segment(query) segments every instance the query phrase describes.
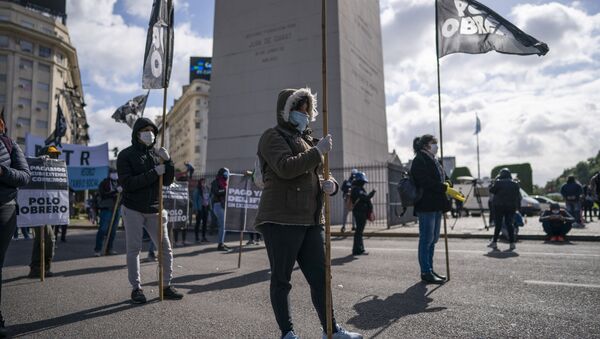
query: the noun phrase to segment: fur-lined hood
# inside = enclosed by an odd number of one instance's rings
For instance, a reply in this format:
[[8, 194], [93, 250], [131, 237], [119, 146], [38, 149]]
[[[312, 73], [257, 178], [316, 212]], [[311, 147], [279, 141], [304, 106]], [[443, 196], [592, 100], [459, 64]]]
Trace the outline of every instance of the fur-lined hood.
[[316, 94], [311, 93], [310, 88], [302, 88], [300, 89], [285, 89], [280, 92], [278, 96], [277, 107], [277, 118], [278, 124], [288, 127], [290, 127], [289, 118], [289, 114], [294, 106], [300, 99], [304, 97], [308, 98], [308, 110], [310, 121], [315, 121], [318, 114], [317, 109], [317, 101]]

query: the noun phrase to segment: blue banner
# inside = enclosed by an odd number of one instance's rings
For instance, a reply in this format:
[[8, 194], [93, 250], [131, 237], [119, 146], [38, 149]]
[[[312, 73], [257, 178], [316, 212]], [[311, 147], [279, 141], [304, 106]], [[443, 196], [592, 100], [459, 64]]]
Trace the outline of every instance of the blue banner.
[[79, 191], [88, 189], [93, 190], [98, 189], [100, 182], [104, 179], [108, 177], [109, 167], [107, 166], [102, 166], [98, 167], [67, 167], [69, 183], [69, 185], [72, 190]]

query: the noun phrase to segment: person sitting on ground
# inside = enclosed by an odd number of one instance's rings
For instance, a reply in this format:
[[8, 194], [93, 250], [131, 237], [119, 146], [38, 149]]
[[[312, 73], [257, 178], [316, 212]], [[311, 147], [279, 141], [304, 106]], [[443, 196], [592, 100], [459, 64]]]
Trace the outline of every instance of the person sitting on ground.
[[565, 236], [572, 229], [572, 224], [576, 219], [566, 211], [561, 209], [558, 203], [551, 203], [549, 209], [543, 212], [539, 219], [542, 224], [544, 231], [548, 236], [548, 241], [558, 241], [560, 242], [565, 241]]

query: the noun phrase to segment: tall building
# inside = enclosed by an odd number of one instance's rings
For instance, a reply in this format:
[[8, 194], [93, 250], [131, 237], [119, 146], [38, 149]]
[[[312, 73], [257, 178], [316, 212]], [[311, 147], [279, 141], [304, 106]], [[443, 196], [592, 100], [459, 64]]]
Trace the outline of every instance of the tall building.
[[[212, 68], [212, 87], [209, 123], [207, 166], [210, 171], [225, 166], [235, 170], [251, 169], [254, 163], [259, 137], [268, 128], [276, 124], [276, 100], [280, 89], [310, 87], [322, 99], [321, 0], [280, 0], [275, 2], [271, 0], [231, 0], [215, 2], [215, 13]], [[387, 131], [379, 0], [332, 0], [327, 2], [328, 24], [327, 28], [328, 56], [327, 64], [329, 128], [334, 140], [334, 147], [330, 155], [331, 168], [337, 168], [362, 163], [385, 162], [388, 158]], [[322, 136], [322, 114], [311, 126], [314, 136]]]
[[195, 173], [204, 173], [206, 169], [206, 162], [208, 123], [208, 114], [210, 87], [210, 82], [202, 79], [194, 79], [190, 84], [184, 86], [181, 97], [176, 100], [166, 117], [165, 143], [176, 168], [180, 171], [185, 171], [185, 163], [189, 161], [195, 169]]
[[[27, 133], [47, 137], [54, 130], [57, 114], [57, 102], [61, 107], [67, 122], [67, 132], [62, 141], [66, 143], [87, 144], [89, 137], [81, 79], [76, 50], [71, 43], [66, 23], [66, 15], [64, 11], [64, 1], [48, 1], [48, 7], [32, 5], [29, 1], [12, 2], [8, 1], [0, 1], [0, 106], [5, 107], [6, 121], [10, 136], [23, 146]], [[57, 4], [63, 11], [54, 8]]]

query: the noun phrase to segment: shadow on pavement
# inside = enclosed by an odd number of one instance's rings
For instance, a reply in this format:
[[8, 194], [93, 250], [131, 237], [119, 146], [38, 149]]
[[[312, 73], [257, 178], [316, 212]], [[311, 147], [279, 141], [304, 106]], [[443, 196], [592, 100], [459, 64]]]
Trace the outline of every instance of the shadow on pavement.
[[264, 282], [270, 280], [270, 269], [266, 269], [258, 271], [214, 282], [203, 285], [181, 285], [180, 288], [189, 290], [188, 294], [192, 294], [213, 291], [223, 290], [239, 288], [258, 283]]
[[114, 266], [94, 267], [83, 268], [81, 269], [76, 269], [68, 271], [60, 271], [54, 272], [54, 277], [70, 277], [83, 275], [100, 273], [112, 271], [117, 270], [125, 269], [128, 267], [125, 265], [112, 265]]
[[505, 259], [517, 257], [520, 255], [517, 252], [508, 250], [506, 251], [493, 250], [483, 255], [491, 258], [500, 259]]
[[336, 266], [342, 266], [345, 264], [349, 263], [358, 259], [357, 257], [351, 254], [344, 257], [340, 257], [332, 259], [331, 261], [331, 265]]
[[438, 307], [428, 308], [433, 299], [429, 297], [429, 295], [426, 284], [419, 282], [408, 288], [404, 293], [396, 293], [382, 300], [379, 296], [367, 296], [368, 300], [359, 302], [353, 306], [358, 314], [347, 321], [350, 324], [354, 325], [356, 328], [365, 330], [380, 329], [372, 338], [376, 337], [386, 329], [401, 318], [410, 315], [428, 312], [436, 312], [446, 310], [446, 307]]
[[69, 314], [64, 315], [54, 318], [37, 321], [29, 323], [18, 324], [13, 326], [9, 326], [8, 329], [12, 336], [30, 336], [36, 333], [54, 328], [63, 326], [82, 321], [113, 314], [134, 307], [129, 300], [101, 306]]

